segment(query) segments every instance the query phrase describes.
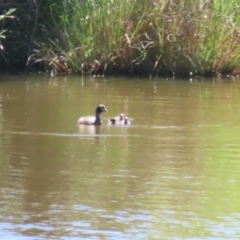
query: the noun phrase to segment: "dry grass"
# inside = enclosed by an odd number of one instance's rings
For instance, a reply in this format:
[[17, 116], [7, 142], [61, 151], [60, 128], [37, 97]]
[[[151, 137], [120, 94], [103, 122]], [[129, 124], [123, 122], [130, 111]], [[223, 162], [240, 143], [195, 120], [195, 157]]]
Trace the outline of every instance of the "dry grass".
[[185, 1], [141, 0], [101, 0], [97, 1], [91, 0], [65, 0], [61, 1], [61, 8], [56, 8], [55, 0], [52, 0], [48, 8], [51, 13], [51, 18], [46, 20], [52, 24], [42, 25], [34, 40], [36, 44], [35, 50], [29, 57], [28, 61], [29, 65], [36, 63], [40, 64], [47, 70], [58, 73], [99, 74], [113, 74], [117, 73], [132, 74], [157, 75], [165, 74], [187, 76], [191, 74], [200, 75], [239, 74], [240, 30], [239, 26], [240, 18], [240, 10], [238, 1], [214, 2], [210, 0], [202, 0], [195, 2], [189, 0]]

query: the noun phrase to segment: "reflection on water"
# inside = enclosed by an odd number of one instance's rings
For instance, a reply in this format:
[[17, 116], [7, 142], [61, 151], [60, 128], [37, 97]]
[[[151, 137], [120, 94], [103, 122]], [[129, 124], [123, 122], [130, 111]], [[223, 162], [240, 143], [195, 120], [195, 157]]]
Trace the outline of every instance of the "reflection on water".
[[85, 134], [91, 135], [96, 134], [100, 134], [100, 132], [101, 126], [87, 125], [78, 124], [79, 133], [82, 134], [87, 135]]
[[[238, 238], [240, 219], [239, 193], [240, 183], [240, 143], [240, 110], [239, 83], [226, 81], [199, 81], [193, 82], [181, 81], [113, 79], [100, 79], [56, 78], [48, 80], [42, 76], [23, 76], [0, 81], [0, 218], [0, 239], [83, 239], [203, 239], [210, 238], [221, 239]], [[104, 124], [100, 126], [77, 125], [78, 117], [91, 111], [99, 103], [105, 103], [109, 111], [103, 117]], [[131, 126], [108, 126], [107, 119], [121, 112], [133, 117]]]

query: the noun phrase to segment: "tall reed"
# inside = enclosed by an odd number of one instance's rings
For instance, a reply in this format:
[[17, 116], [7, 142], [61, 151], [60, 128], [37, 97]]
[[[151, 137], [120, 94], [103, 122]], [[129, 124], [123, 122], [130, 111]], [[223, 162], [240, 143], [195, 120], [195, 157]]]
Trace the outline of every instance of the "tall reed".
[[37, 45], [35, 52], [30, 59], [33, 63], [39, 62], [46, 63], [46, 67], [59, 72], [88, 74], [119, 73], [127, 73], [151, 75], [167, 74], [176, 75], [202, 74], [207, 75], [238, 73], [240, 60], [240, 29], [239, 25], [240, 15], [239, 1], [235, 0], [230, 1], [216, 0], [185, 1], [179, 0], [174, 1], [170, 0], [87, 0], [61, 0], [61, 7], [53, 0], [50, 5], [50, 24], [42, 25], [42, 32], [45, 32], [45, 37], [40, 36], [36, 41]]

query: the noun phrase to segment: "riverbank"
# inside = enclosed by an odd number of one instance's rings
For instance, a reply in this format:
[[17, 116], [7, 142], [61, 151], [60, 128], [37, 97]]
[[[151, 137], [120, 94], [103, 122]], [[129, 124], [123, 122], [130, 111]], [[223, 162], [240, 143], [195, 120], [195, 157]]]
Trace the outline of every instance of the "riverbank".
[[106, 1], [102, 0], [94, 1], [64, 0], [59, 4], [53, 0], [45, 4], [39, 1], [28, 1], [24, 4], [15, 3], [15, 1], [5, 1], [5, 11], [13, 8], [17, 9], [12, 14], [0, 22], [1, 28], [8, 30], [2, 33], [1, 43], [2, 47], [0, 61], [2, 68], [33, 68], [60, 74], [102, 75], [115, 74], [122, 74], [160, 76], [166, 75], [173, 76], [190, 76], [194, 75], [215, 76], [223, 74], [236, 75], [240, 73], [240, 30], [239, 26], [240, 12], [237, 1], [225, 2], [210, 1], [206, 0], [193, 3], [189, 0], [182, 2], [163, 1], [127, 0]]

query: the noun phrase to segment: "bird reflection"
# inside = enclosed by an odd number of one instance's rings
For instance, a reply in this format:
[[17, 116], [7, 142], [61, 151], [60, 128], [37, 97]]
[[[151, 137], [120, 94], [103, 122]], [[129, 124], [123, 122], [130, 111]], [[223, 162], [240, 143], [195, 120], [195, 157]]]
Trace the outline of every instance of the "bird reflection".
[[100, 134], [100, 129], [101, 127], [97, 125], [79, 125], [81, 124], [78, 125], [79, 133], [85, 135], [85, 134], [89, 135]]

